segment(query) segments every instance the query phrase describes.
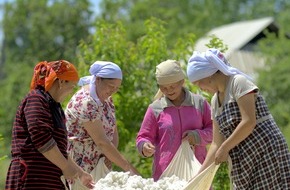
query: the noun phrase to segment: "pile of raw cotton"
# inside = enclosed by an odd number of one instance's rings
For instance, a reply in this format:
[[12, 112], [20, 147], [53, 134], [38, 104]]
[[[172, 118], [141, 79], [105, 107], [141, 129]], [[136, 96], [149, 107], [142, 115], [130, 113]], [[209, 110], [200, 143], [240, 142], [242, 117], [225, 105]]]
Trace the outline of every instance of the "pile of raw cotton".
[[95, 187], [94, 190], [179, 190], [183, 188], [187, 183], [185, 180], [181, 180], [177, 177], [175, 176], [169, 177], [165, 177], [161, 179], [156, 182], [154, 182], [152, 178], [142, 178], [141, 176], [133, 175], [133, 176], [128, 173], [130, 172], [119, 172], [111, 171], [113, 172], [108, 173], [106, 177], [101, 179], [97, 182]]

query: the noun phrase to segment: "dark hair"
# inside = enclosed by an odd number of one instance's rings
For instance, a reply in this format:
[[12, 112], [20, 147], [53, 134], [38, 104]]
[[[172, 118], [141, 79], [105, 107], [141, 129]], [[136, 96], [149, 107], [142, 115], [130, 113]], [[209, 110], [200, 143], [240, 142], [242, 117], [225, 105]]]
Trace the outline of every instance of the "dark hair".
[[106, 78], [100, 77], [101, 80], [113, 80], [117, 78]]

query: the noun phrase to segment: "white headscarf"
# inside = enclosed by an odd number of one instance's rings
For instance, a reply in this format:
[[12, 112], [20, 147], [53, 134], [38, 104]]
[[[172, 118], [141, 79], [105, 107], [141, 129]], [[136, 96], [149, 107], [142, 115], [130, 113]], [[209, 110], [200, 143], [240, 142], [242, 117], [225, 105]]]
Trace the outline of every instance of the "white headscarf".
[[[156, 75], [157, 84], [162, 85], [170, 84], [183, 80], [185, 77], [185, 75], [181, 67], [179, 62], [175, 60], [166, 60], [157, 65], [156, 68], [155, 77]], [[163, 96], [163, 94], [159, 88], [158, 91], [155, 96], [154, 99], [154, 100], [158, 99]]]
[[190, 81], [194, 82], [199, 80], [210, 76], [217, 72], [219, 70], [224, 74], [228, 76], [233, 75], [239, 74], [243, 75], [252, 81], [251, 77], [250, 77], [236, 68], [232, 67], [225, 58], [224, 56], [219, 50], [211, 48], [212, 49], [209, 49], [205, 52], [201, 53], [197, 51], [194, 51], [192, 56], [189, 58], [187, 68], [187, 75]]
[[121, 79], [122, 81], [122, 72], [119, 66], [116, 64], [112, 62], [104, 61], [95, 61], [90, 67], [89, 71], [91, 75], [80, 78], [79, 82], [78, 83], [79, 86], [83, 86], [87, 84], [91, 85], [90, 86], [90, 94], [93, 98], [93, 99], [99, 103], [100, 103], [99, 99], [96, 93], [96, 84], [95, 86], [96, 77], [106, 78]]

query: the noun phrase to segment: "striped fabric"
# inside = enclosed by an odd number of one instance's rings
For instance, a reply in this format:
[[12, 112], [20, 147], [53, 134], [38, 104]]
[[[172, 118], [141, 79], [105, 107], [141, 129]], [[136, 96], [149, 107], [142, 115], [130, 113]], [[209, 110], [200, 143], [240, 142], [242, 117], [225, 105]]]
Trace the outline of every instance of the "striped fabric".
[[60, 104], [54, 101], [49, 94], [45, 93], [42, 88], [31, 91], [24, 99], [21, 103], [16, 114], [12, 131], [12, 160], [8, 172], [6, 182], [6, 190], [27, 189], [39, 189], [43, 190], [50, 189], [55, 189], [60, 190], [65, 188], [60, 178], [62, 171], [43, 156], [40, 152], [45, 152], [57, 144], [58, 147], [65, 157], [67, 157], [67, 132], [65, 126], [65, 119], [63, 111]]

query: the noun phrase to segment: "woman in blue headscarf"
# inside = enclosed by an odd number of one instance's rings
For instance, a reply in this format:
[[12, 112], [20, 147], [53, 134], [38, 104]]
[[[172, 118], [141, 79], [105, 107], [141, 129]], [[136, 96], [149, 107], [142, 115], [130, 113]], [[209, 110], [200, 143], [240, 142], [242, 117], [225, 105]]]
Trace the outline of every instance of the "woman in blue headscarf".
[[[81, 78], [78, 84], [83, 87], [73, 95], [66, 108], [65, 112], [67, 121], [66, 122], [70, 142], [69, 147], [70, 154], [74, 160], [79, 166], [92, 175], [95, 180], [100, 179], [105, 174], [111, 170], [111, 162], [114, 163], [125, 171], [129, 171], [133, 174], [138, 174], [137, 170], [125, 159], [117, 149], [118, 143], [118, 134], [115, 115], [115, 109], [111, 95], [117, 92], [122, 82], [122, 72], [119, 66], [111, 62], [101, 61], [97, 61], [92, 64], [89, 71], [91, 75]], [[73, 182], [72, 189], [85, 189], [77, 182]], [[100, 169], [96, 169], [99, 167], [98, 163], [103, 165]], [[100, 174], [101, 169], [106, 171]]]
[[266, 103], [261, 95], [257, 86], [252, 82], [250, 77], [235, 68], [230, 66], [221, 52], [215, 49], [210, 49], [205, 52], [194, 52], [188, 61], [187, 74], [190, 81], [201, 88], [201, 89], [213, 94], [211, 103], [213, 124], [213, 141], [209, 151], [200, 171], [202, 171], [213, 162], [217, 164], [228, 161], [231, 169], [231, 178], [234, 189], [254, 190], [261, 189], [272, 189], [279, 190], [290, 189], [290, 153], [285, 138], [279, 129], [267, 107]]

